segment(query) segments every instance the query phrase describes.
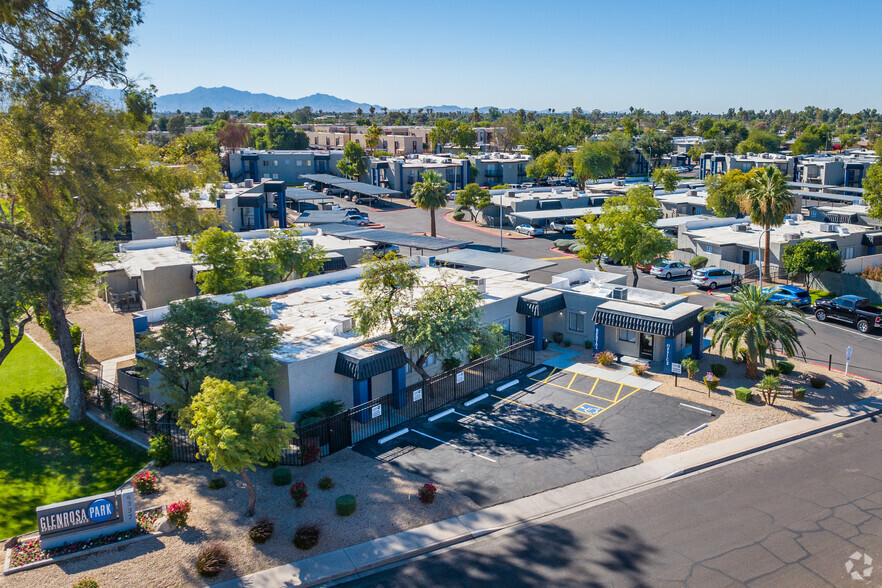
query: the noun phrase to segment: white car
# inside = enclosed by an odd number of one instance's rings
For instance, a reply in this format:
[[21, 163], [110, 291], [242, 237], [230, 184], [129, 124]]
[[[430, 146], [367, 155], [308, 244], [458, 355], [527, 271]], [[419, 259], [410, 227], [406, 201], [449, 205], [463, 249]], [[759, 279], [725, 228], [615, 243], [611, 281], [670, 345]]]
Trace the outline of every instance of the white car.
[[691, 277], [693, 273], [692, 268], [689, 266], [677, 261], [666, 260], [653, 265], [650, 270], [650, 274], [658, 278], [670, 279], [674, 277]]
[[521, 234], [533, 236], [542, 235], [544, 234], [544, 230], [542, 228], [534, 226], [528, 224], [524, 224], [515, 228], [516, 232]]
[[577, 227], [573, 224], [562, 221], [554, 221], [549, 225], [552, 230], [564, 233], [575, 233]]

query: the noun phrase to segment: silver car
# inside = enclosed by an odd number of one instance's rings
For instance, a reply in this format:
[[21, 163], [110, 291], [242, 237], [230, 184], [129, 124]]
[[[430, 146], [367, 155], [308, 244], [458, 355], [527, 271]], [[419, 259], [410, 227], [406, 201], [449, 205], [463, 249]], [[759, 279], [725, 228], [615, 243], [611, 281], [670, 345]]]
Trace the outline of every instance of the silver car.
[[691, 267], [680, 262], [667, 260], [653, 265], [650, 271], [650, 274], [658, 278], [670, 279], [676, 277], [691, 277], [693, 272]]
[[707, 267], [697, 270], [691, 281], [694, 285], [701, 289], [714, 290], [721, 287], [732, 286], [734, 282], [738, 281], [741, 276], [728, 270], [717, 267]]

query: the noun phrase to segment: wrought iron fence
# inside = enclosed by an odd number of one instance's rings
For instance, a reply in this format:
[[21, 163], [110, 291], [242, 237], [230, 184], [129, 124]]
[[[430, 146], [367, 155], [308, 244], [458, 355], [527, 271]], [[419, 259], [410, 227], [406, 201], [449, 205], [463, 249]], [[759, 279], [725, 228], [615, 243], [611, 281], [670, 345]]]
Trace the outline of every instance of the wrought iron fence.
[[136, 427], [151, 435], [158, 432], [158, 424], [165, 414], [164, 409], [145, 399], [97, 376], [84, 371], [82, 375], [87, 403], [97, 408], [103, 412], [110, 418], [115, 408], [124, 405], [128, 407], [135, 419]]

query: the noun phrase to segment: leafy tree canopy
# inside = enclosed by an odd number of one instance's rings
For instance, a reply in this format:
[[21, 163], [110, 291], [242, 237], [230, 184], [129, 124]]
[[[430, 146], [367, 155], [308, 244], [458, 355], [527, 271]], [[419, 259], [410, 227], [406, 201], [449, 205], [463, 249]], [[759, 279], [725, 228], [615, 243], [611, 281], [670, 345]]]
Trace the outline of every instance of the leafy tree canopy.
[[813, 281], [821, 271], [842, 272], [844, 267], [840, 252], [819, 241], [809, 239], [793, 245], [787, 245], [783, 247], [782, 256], [782, 265], [789, 274], [805, 274]]
[[365, 154], [364, 148], [359, 144], [354, 141], [350, 141], [344, 146], [343, 157], [337, 164], [339, 171], [349, 178], [357, 179], [361, 176], [366, 173]]
[[741, 212], [740, 201], [741, 196], [748, 191], [750, 179], [755, 176], [755, 168], [746, 173], [737, 169], [731, 170], [725, 174], [721, 174], [705, 177], [705, 183], [708, 194], [707, 203], [717, 217], [724, 218], [737, 216]]

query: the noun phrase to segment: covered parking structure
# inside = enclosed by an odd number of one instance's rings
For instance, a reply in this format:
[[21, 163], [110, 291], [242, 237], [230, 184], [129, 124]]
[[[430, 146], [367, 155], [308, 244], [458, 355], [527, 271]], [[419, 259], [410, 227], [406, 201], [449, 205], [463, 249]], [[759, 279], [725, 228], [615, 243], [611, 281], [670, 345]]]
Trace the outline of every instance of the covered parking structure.
[[314, 225], [337, 224], [342, 224], [348, 213], [340, 210], [313, 210], [302, 213], [294, 219], [294, 223]]
[[551, 222], [558, 220], [572, 220], [589, 215], [595, 216], [600, 215], [602, 211], [601, 207], [581, 207], [579, 208], [525, 211], [519, 212], [509, 212], [508, 214], [515, 222], [515, 224], [523, 222], [532, 225], [545, 226]]
[[301, 177], [309, 181], [315, 182], [324, 187], [331, 187], [341, 189], [354, 195], [357, 200], [368, 199], [372, 202], [378, 197], [385, 196], [400, 196], [404, 194], [400, 191], [373, 185], [327, 174], [304, 174]]
[[294, 202], [297, 212], [303, 212], [303, 203], [309, 203], [317, 204], [324, 202], [333, 202], [332, 196], [316, 192], [304, 188], [294, 187], [288, 187], [285, 191], [286, 200]]
[[556, 262], [521, 257], [510, 255], [490, 252], [474, 249], [461, 249], [436, 256], [436, 263], [469, 269], [491, 269], [520, 274], [527, 274], [533, 271], [547, 268], [556, 265]]
[[408, 247], [411, 255], [414, 249], [421, 251], [438, 251], [463, 248], [472, 243], [472, 241], [459, 240], [410, 234], [380, 229], [367, 229], [342, 223], [325, 225], [320, 228], [324, 234], [345, 239], [363, 239], [386, 245], [395, 245], [399, 247]]

